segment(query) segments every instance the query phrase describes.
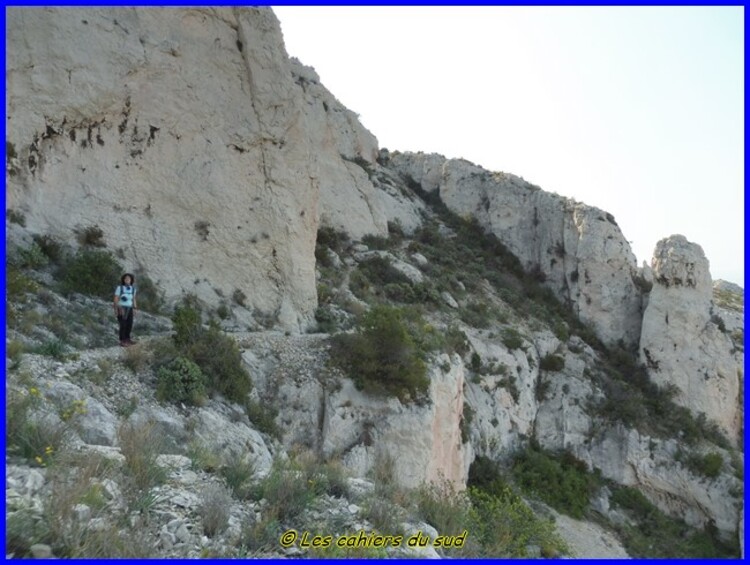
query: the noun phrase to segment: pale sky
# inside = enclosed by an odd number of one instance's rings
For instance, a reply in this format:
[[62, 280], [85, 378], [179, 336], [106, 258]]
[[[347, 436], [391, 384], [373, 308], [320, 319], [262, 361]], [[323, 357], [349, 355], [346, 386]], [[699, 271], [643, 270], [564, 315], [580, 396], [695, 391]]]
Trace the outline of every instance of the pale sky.
[[435, 152], [450, 158], [463, 158], [492, 171], [511, 172], [545, 189], [612, 212], [640, 263], [650, 263], [656, 241], [677, 232], [702, 246], [711, 264], [711, 275], [744, 285], [744, 7], [352, 7], [276, 7], [288, 53], [316, 69], [324, 85], [377, 137], [380, 146], [393, 150]]

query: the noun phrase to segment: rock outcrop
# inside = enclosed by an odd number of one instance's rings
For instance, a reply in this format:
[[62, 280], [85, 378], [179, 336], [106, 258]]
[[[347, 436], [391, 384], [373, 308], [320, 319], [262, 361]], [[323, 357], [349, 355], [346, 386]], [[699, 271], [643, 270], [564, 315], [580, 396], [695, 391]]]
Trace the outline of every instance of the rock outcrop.
[[247, 310], [237, 308], [241, 322], [250, 323], [253, 310], [293, 331], [308, 327], [316, 304], [313, 251], [321, 206], [323, 221], [356, 235], [387, 232], [385, 215], [378, 211], [374, 188], [362, 166], [377, 159], [377, 140], [319, 84], [313, 71], [288, 58], [277, 19], [270, 9], [106, 9], [14, 9], [8, 12], [7, 97], [7, 206], [25, 215], [28, 230], [75, 242], [75, 232], [98, 225], [109, 248], [119, 251], [127, 268], [148, 273], [172, 299], [188, 291], [213, 306], [239, 289], [247, 296]]
[[356, 476], [365, 477], [376, 465], [385, 464], [391, 467], [395, 483], [413, 489], [424, 482], [447, 480], [459, 488], [464, 488], [473, 454], [471, 446], [463, 441], [460, 431], [464, 405], [464, 366], [457, 357], [439, 359], [440, 365], [430, 366], [428, 399], [423, 403], [405, 405], [396, 399], [375, 397], [357, 390], [352, 381], [331, 373], [323, 366], [326, 355], [321, 336], [301, 336], [297, 338], [250, 335], [242, 341], [248, 349], [244, 355], [255, 376], [261, 403], [278, 405], [284, 444], [288, 447], [303, 446], [321, 453], [327, 458], [340, 458]]
[[636, 284], [638, 273], [635, 257], [611, 214], [540, 189], [511, 174], [492, 173], [464, 160], [446, 159], [437, 155], [402, 153], [391, 158], [394, 168], [419, 183], [426, 192], [438, 191], [441, 199], [452, 211], [465, 217], [475, 217], [488, 232], [493, 234], [517, 256], [526, 270], [537, 272], [562, 300], [569, 303], [584, 323], [590, 324], [604, 342], [612, 344], [621, 340], [628, 345], [637, 344], [640, 330], [641, 294]]
[[653, 286], [644, 316], [640, 347], [641, 358], [654, 382], [662, 386], [675, 386], [678, 392], [676, 401], [698, 415], [702, 413], [710, 420], [715, 421], [730, 438], [738, 441], [742, 424], [741, 395], [743, 379], [741, 353], [735, 350], [734, 345], [719, 317], [712, 314], [712, 283], [709, 271], [709, 263], [699, 245], [690, 242], [683, 236], [672, 236], [658, 242], [652, 263]]

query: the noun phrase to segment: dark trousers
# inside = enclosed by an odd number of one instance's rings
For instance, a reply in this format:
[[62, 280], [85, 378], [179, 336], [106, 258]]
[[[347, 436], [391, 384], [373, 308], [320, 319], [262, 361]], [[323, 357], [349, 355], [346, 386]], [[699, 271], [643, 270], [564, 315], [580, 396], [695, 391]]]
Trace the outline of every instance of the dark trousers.
[[119, 338], [121, 342], [124, 341], [129, 340], [133, 325], [133, 309], [120, 307], [117, 319], [119, 323]]

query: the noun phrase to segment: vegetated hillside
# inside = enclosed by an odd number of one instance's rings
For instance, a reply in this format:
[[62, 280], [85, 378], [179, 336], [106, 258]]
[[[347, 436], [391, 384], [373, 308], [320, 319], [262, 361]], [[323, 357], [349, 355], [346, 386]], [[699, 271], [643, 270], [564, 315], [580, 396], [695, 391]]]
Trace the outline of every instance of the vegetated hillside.
[[[142, 305], [153, 313], [138, 313], [138, 346], [114, 349], [114, 325], [106, 299], [120, 270], [116, 257], [84, 237], [77, 252], [40, 233], [10, 249], [8, 299], [8, 548], [13, 555], [104, 556], [384, 555], [523, 556], [568, 554], [583, 556], [730, 556], [738, 553], [731, 527], [742, 497], [742, 458], [716, 428], [672, 403], [669, 392], [653, 386], [630, 350], [606, 347], [493, 237], [422, 193], [403, 183], [404, 197], [427, 200], [422, 225], [411, 234], [391, 223], [389, 236], [350, 241], [346, 234], [321, 227], [317, 240], [318, 288], [317, 333], [297, 336], [262, 330], [263, 319], [246, 329], [233, 316], [242, 296], [226, 297], [213, 312], [189, 295], [172, 309], [164, 306], [157, 286], [142, 280]], [[402, 537], [401, 547], [335, 547], [335, 539], [361, 530]], [[468, 534], [464, 547], [411, 550], [404, 543], [417, 529], [430, 536]], [[333, 536], [329, 548], [282, 547], [278, 539], [287, 529]], [[577, 534], [591, 527], [608, 543], [582, 544]], [[561, 539], [550, 519], [557, 511], [570, 516]]]

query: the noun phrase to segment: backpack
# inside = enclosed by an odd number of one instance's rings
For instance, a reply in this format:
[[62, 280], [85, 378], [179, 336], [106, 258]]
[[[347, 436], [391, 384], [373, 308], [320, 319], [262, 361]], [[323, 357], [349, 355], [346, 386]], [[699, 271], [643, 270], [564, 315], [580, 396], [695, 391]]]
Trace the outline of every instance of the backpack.
[[[125, 285], [120, 284], [119, 286], [118, 284], [118, 288], [119, 294], [118, 292], [118, 297], [123, 298], [121, 297], [125, 294], [123, 291]], [[131, 296], [134, 297], [136, 293], [136, 289], [135, 285], [130, 285], [132, 288], [132, 292]]]

